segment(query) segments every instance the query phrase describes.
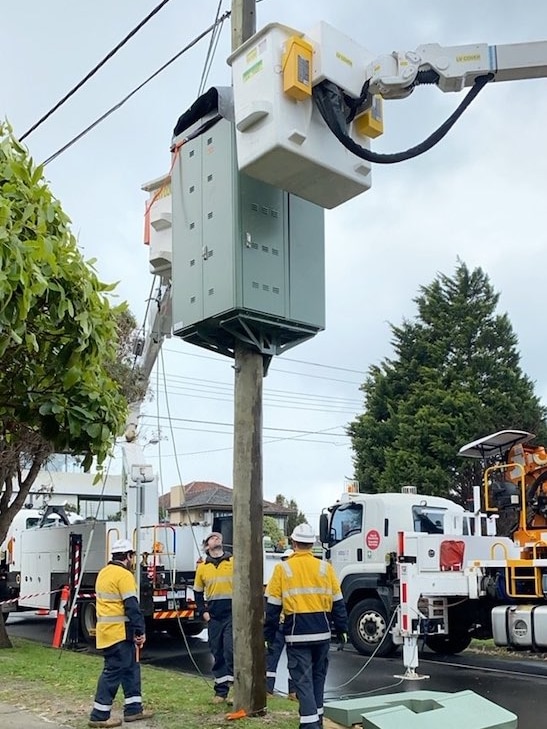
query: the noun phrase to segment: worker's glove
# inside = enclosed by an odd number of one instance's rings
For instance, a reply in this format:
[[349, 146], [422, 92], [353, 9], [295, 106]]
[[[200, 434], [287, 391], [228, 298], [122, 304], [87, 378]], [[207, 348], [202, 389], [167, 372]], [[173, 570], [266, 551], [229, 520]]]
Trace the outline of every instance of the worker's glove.
[[272, 644], [270, 641], [266, 640], [265, 639], [264, 646], [267, 653], [270, 653], [272, 649]]
[[348, 641], [348, 637], [347, 633], [337, 633], [337, 639], [338, 645], [337, 650], [339, 651], [343, 651]]

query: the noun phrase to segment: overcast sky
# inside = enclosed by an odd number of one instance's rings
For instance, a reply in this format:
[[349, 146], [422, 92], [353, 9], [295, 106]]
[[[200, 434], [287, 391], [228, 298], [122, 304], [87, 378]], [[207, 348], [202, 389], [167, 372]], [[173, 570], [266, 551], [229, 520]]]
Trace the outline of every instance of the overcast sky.
[[[446, 139], [423, 157], [394, 166], [374, 167], [372, 190], [326, 214], [327, 330], [274, 361], [265, 382], [264, 429], [264, 495], [272, 500], [278, 492], [296, 500], [315, 527], [321, 508], [336, 500], [352, 470], [351, 449], [343, 427], [359, 413], [363, 402], [358, 388], [369, 366], [391, 354], [389, 324], [414, 315], [413, 297], [440, 272], [452, 274], [459, 258], [470, 267], [482, 266], [501, 295], [500, 311], [507, 311], [518, 337], [523, 369], [536, 383], [538, 395], [547, 400], [544, 323], [547, 175], [547, 81], [536, 80], [487, 86]], [[168, 171], [171, 134], [177, 118], [197, 97], [208, 45], [205, 38], [121, 108], [46, 168], [46, 176], [71, 219], [85, 256], [98, 258], [98, 272], [104, 281], [119, 281], [118, 293], [142, 322], [152, 280], [142, 239], [144, 200], [140, 185]], [[4, 60], [0, 110], [20, 135], [74, 85], [154, 7], [160, 0], [21, 0], [3, 3], [0, 37]], [[257, 6], [257, 27], [276, 21], [304, 31], [323, 19], [377, 55], [433, 42], [448, 45], [480, 42], [499, 44], [547, 39], [547, 4], [542, 0], [465, 0], [442, 2], [435, 0], [337, 0], [262, 0]], [[154, 389], [167, 382], [171, 426], [162, 392], [148, 407], [142, 435], [149, 440], [160, 420], [163, 491], [179, 481], [211, 480], [232, 486], [233, 361], [172, 339], [164, 346], [163, 365], [153, 377]], [[43, 161], [122, 98], [214, 21], [219, 0], [173, 0], [74, 97], [25, 141], [36, 161]], [[420, 87], [410, 99], [385, 104], [385, 134], [372, 147], [379, 152], [401, 151], [425, 139], [459, 104], [462, 94], [443, 94], [433, 87]], [[225, 61], [230, 49], [229, 24], [225, 24], [206, 86], [230, 84], [230, 70]], [[148, 445], [145, 452], [158, 468], [159, 446]]]

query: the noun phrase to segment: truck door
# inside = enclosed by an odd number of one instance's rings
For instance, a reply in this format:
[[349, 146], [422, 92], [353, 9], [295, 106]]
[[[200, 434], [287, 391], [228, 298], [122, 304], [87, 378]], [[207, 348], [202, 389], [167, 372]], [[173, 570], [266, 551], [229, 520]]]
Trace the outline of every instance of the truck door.
[[362, 561], [363, 529], [364, 510], [363, 505], [359, 503], [349, 502], [338, 506], [331, 516], [328, 540], [328, 547], [330, 551], [330, 559], [339, 577], [345, 567], [358, 561]]

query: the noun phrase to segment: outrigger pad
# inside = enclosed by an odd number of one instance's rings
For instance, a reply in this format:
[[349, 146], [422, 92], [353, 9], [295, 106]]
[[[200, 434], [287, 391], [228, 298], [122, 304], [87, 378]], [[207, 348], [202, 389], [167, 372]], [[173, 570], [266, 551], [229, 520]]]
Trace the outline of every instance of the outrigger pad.
[[373, 697], [324, 703], [324, 716], [343, 728], [362, 723], [363, 729], [440, 729], [462, 729], [518, 729], [518, 717], [514, 714], [472, 691], [467, 690], [455, 693], [428, 691], [406, 692]]

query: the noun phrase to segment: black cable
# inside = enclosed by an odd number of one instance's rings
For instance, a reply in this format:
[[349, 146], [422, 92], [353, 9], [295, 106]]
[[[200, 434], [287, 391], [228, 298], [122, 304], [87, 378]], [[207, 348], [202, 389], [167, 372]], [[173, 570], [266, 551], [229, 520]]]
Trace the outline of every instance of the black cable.
[[347, 132], [348, 109], [343, 96], [342, 90], [330, 81], [325, 81], [313, 88], [313, 99], [321, 115], [328, 127], [345, 148], [357, 156], [369, 162], [383, 164], [391, 164], [411, 159], [428, 151], [444, 137], [486, 84], [493, 79], [492, 73], [476, 78], [473, 86], [457, 108], [445, 122], [423, 142], [403, 152], [388, 154], [379, 154], [366, 149], [354, 141]]
[[21, 142], [34, 131], [56, 111], [69, 99], [109, 61], [139, 30], [147, 24], [149, 20], [161, 10], [170, 0], [162, 0], [150, 13], [121, 40], [94, 68], [63, 97], [45, 114], [20, 137]]
[[97, 126], [115, 111], [122, 107], [127, 101], [176, 60], [195, 45], [215, 28], [218, 23], [223, 23], [225, 19], [231, 15], [230, 11], [226, 11], [219, 19], [217, 23], [214, 23], [196, 37], [180, 51], [120, 101], [62, 147], [45, 160], [41, 165], [46, 166], [83, 137], [90, 131]]

